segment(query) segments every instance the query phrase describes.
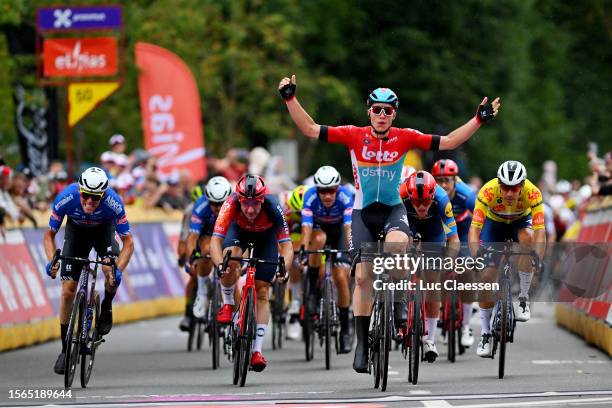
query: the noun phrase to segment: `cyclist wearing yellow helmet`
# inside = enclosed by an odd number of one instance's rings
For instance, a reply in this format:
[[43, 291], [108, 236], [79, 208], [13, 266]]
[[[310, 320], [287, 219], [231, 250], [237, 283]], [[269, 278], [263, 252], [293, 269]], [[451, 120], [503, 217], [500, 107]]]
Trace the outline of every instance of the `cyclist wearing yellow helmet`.
[[[291, 240], [295, 251], [299, 250], [301, 239], [301, 224], [302, 220], [301, 213], [304, 201], [304, 194], [307, 189], [305, 185], [299, 185], [287, 195], [284, 204], [285, 216], [289, 229]], [[291, 292], [292, 299], [290, 307], [288, 311], [290, 318], [287, 334], [288, 339], [295, 340], [299, 339], [301, 330], [299, 320], [299, 310], [301, 305], [302, 291], [301, 272], [296, 258], [289, 273], [289, 288]]]

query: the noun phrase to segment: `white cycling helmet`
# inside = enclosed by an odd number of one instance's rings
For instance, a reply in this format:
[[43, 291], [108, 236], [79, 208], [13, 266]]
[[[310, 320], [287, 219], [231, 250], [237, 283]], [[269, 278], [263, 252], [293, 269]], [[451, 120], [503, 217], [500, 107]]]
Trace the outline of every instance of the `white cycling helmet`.
[[103, 195], [107, 188], [108, 188], [109, 182], [108, 178], [105, 172], [101, 168], [95, 167], [90, 167], [83, 172], [80, 176], [78, 180], [79, 187], [80, 191], [86, 192], [92, 194]]
[[340, 185], [341, 177], [338, 171], [334, 167], [330, 166], [323, 166], [318, 169], [314, 175], [314, 182], [316, 187], [319, 188], [335, 187]]
[[210, 179], [206, 186], [205, 193], [209, 201], [215, 203], [221, 203], [225, 201], [230, 195], [232, 191], [231, 185], [225, 177], [217, 176]]
[[505, 162], [500, 166], [498, 170], [497, 175], [499, 182], [505, 185], [509, 186], [513, 186], [521, 184], [527, 177], [527, 173], [526, 169], [524, 165], [517, 161], [510, 160]]

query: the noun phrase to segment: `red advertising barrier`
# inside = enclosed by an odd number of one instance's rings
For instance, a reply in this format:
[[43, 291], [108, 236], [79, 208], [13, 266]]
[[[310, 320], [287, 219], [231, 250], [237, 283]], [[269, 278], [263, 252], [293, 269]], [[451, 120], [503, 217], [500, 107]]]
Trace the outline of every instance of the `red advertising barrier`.
[[0, 245], [0, 283], [0, 325], [4, 324], [21, 322], [53, 316], [53, 311], [40, 275], [31, 258], [23, 236], [20, 231], [7, 231], [7, 242]]
[[[612, 196], [604, 197], [594, 197], [587, 211], [581, 221], [581, 225], [574, 252], [578, 258], [581, 251], [590, 252], [583, 257], [588, 260], [585, 265], [578, 268], [577, 280], [573, 282], [565, 282], [560, 294], [561, 299], [567, 299], [567, 303], [558, 303], [556, 313], [557, 323], [579, 334], [589, 343], [594, 344], [606, 351], [612, 356], [612, 280], [610, 264], [610, 243], [612, 239]], [[591, 288], [580, 298], [571, 293], [578, 293], [575, 288]], [[569, 287], [570, 283], [575, 283], [575, 287]], [[581, 243], [586, 244], [582, 248]]]
[[113, 37], [98, 37], [94, 38], [48, 38], [43, 41], [43, 73], [45, 77], [77, 77], [100, 76], [112, 76], [118, 74], [118, 48], [117, 39]]
[[[60, 279], [51, 280], [43, 270], [47, 260], [45, 255], [41, 229], [7, 230], [6, 240], [0, 240], [0, 328], [0, 352], [53, 339], [59, 336], [58, 309], [61, 286]], [[135, 250], [114, 302], [114, 322], [119, 323], [178, 313], [184, 309], [184, 291], [187, 275], [177, 266], [176, 245], [180, 224], [178, 220], [170, 222], [132, 223], [132, 233], [135, 244]], [[99, 276], [95, 289], [101, 294], [104, 290], [104, 279]], [[168, 214], [161, 213], [158, 217], [171, 218]], [[61, 245], [62, 240], [60, 235], [56, 241]], [[135, 214], [135, 210], [129, 209], [130, 214]]]
[[187, 170], [195, 182], [206, 177], [206, 170], [203, 128], [201, 118], [200, 99], [197, 86], [192, 74], [184, 62], [173, 53], [163, 48], [148, 43], [137, 43], [135, 47], [136, 62], [140, 70], [139, 87], [142, 120], [144, 132], [145, 146], [148, 152], [158, 157], [158, 165], [161, 172], [167, 174], [177, 170]]

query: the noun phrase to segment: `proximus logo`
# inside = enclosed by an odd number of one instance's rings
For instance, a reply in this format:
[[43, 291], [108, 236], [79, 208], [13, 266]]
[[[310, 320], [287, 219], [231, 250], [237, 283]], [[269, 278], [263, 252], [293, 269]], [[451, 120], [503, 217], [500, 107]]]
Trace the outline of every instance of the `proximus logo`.
[[388, 151], [368, 151], [367, 146], [363, 146], [362, 153], [362, 157], [366, 160], [370, 160], [374, 159], [378, 162], [384, 161], [385, 162], [390, 162], [395, 161], [399, 154], [397, 151], [390, 152]]

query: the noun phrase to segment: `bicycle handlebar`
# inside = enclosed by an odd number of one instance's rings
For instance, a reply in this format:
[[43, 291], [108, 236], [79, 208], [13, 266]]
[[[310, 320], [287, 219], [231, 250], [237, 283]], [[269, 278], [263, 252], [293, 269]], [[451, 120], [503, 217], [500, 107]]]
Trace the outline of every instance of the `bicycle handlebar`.
[[89, 263], [98, 264], [106, 266], [111, 266], [116, 267], [115, 261], [115, 257], [111, 257], [109, 262], [87, 259], [89, 258], [74, 257], [61, 255], [61, 250], [57, 249], [52, 259], [51, 264], [53, 267], [60, 260], [67, 260], [72, 261]]
[[276, 265], [279, 270], [276, 274], [283, 276], [280, 278], [285, 279], [287, 274], [285, 267], [284, 258], [281, 256], [279, 256], [277, 261], [272, 261], [253, 257], [251, 258], [236, 257], [232, 256], [230, 252], [226, 252], [221, 269], [219, 272], [221, 275], [227, 268], [229, 261], [236, 261], [242, 263], [246, 263], [250, 266], [256, 266], [256, 264], [261, 264]]

